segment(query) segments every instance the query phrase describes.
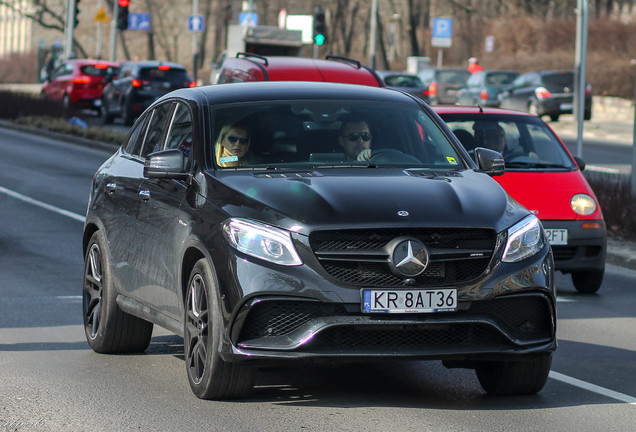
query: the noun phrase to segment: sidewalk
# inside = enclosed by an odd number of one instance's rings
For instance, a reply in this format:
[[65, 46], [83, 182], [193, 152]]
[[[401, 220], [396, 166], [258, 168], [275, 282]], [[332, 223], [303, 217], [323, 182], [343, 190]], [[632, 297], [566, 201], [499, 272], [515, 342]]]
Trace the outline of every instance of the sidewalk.
[[[633, 142], [634, 128], [634, 101], [613, 97], [594, 96], [593, 100], [592, 111], [592, 118], [588, 121], [584, 121], [583, 130], [583, 137], [587, 139], [601, 139], [610, 141], [616, 144], [631, 146]], [[578, 131], [578, 127], [576, 119], [573, 115], [561, 115], [558, 122], [547, 121], [551, 128], [562, 138], [576, 139]]]

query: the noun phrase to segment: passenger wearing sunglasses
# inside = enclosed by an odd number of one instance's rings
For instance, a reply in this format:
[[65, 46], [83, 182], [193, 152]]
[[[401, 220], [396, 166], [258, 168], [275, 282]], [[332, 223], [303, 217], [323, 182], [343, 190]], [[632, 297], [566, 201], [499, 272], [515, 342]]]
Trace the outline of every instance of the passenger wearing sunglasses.
[[237, 124], [227, 125], [222, 128], [215, 146], [215, 154], [217, 164], [222, 167], [235, 167], [247, 165], [251, 161], [248, 153], [250, 142], [250, 134], [249, 130], [246, 126]]
[[352, 117], [344, 120], [341, 126], [338, 138], [339, 143], [343, 148], [347, 160], [368, 161], [371, 157], [371, 144], [372, 136], [368, 125], [364, 119]]

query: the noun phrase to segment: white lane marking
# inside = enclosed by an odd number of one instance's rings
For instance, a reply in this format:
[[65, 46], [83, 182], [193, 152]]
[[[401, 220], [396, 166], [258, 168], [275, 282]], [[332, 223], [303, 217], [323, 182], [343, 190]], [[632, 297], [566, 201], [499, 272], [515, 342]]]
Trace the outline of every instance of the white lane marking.
[[30, 204], [35, 205], [53, 212], [69, 217], [73, 219], [81, 222], [85, 222], [85, 216], [80, 215], [40, 201], [34, 199], [16, 192], [0, 186], [0, 192], [17, 199]]
[[576, 302], [577, 300], [560, 296], [557, 296], [556, 299], [557, 303], [564, 302]]
[[550, 371], [549, 376], [551, 378], [591, 392], [599, 394], [632, 405], [636, 405], [636, 398], [628, 395], [604, 388], [575, 378], [564, 375], [554, 371]]

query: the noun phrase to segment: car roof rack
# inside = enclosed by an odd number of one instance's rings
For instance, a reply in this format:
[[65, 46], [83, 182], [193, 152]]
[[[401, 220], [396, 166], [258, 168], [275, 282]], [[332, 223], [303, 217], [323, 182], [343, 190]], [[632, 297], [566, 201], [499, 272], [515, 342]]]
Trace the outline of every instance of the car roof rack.
[[343, 56], [332, 55], [328, 54], [330, 55], [326, 55], [326, 59], [329, 60], [333, 60], [340, 61], [353, 64], [354, 65], [358, 68], [362, 67], [360, 62], [357, 60], [353, 59]]
[[266, 66], [268, 65], [268, 61], [266, 57], [264, 56], [252, 53], [244, 52], [238, 52], [236, 56], [238, 58], [243, 57], [243, 58], [247, 57], [251, 57], [259, 59], [263, 61]]

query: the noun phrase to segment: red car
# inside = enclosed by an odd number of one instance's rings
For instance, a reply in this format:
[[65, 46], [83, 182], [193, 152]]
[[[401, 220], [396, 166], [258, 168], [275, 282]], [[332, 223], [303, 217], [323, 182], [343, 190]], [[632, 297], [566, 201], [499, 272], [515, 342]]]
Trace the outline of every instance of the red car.
[[62, 102], [65, 110], [68, 111], [72, 108], [85, 108], [100, 111], [102, 92], [104, 87], [103, 78], [108, 74], [114, 74], [119, 68], [119, 63], [99, 60], [74, 59], [63, 62], [55, 68], [42, 86], [41, 97], [48, 100], [57, 100]]
[[491, 148], [503, 154], [505, 161], [505, 174], [494, 179], [515, 199], [539, 217], [543, 224], [552, 246], [556, 270], [570, 274], [575, 288], [581, 293], [594, 293], [600, 288], [604, 274], [607, 236], [605, 223], [597, 198], [582, 173], [585, 166], [582, 160], [571, 155], [563, 143], [547, 124], [536, 116], [516, 111], [499, 109], [461, 106], [435, 106], [434, 109], [447, 124], [470, 154], [477, 147]]
[[345, 57], [328, 55], [325, 59], [315, 59], [287, 56], [265, 56], [249, 53], [238, 53], [236, 57], [225, 59], [216, 84], [232, 83], [250, 81], [323, 81], [328, 82], [357, 84], [378, 87], [385, 87], [384, 82], [374, 70], [366, 67], [356, 60]]

